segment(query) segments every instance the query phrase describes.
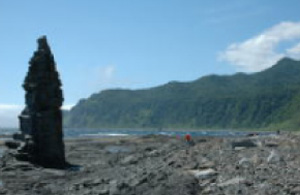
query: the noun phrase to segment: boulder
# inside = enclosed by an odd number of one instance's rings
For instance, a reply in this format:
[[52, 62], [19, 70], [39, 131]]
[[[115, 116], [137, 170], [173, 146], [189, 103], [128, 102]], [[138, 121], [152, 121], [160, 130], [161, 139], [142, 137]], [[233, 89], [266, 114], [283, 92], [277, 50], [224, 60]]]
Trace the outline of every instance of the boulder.
[[20, 147], [21, 143], [17, 141], [10, 140], [5, 142], [5, 146], [11, 149], [18, 149], [16, 148]]
[[243, 140], [235, 141], [231, 142], [231, 145], [233, 149], [237, 148], [238, 147], [249, 148], [253, 147], [257, 147], [257, 142], [256, 144], [253, 140], [249, 139], [245, 139]]
[[279, 145], [279, 143], [275, 141], [266, 141], [264, 145], [267, 147], [278, 147]]

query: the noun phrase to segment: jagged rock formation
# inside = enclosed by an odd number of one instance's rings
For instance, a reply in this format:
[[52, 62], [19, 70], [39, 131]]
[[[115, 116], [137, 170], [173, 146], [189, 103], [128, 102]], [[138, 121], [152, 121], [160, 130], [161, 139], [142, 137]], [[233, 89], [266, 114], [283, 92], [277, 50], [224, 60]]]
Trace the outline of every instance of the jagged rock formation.
[[61, 83], [58, 72], [57, 73], [55, 62], [46, 38], [45, 36], [38, 39], [38, 48], [35, 52], [29, 63], [30, 65], [29, 70], [25, 79], [23, 86], [26, 92], [25, 98], [26, 100], [26, 106], [19, 117], [20, 123], [21, 135], [15, 137], [19, 137], [23, 142], [19, 148], [18, 151], [19, 158], [26, 159], [46, 167], [61, 168], [66, 165], [65, 158], [62, 127], [62, 112], [60, 108], [62, 106], [63, 98], [61, 87]]

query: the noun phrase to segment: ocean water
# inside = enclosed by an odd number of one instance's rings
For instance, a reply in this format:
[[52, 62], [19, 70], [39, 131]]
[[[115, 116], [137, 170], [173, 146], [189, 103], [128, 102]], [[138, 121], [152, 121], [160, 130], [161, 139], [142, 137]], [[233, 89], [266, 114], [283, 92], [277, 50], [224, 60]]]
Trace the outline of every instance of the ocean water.
[[[82, 138], [95, 137], [128, 136], [141, 136], [154, 134], [155, 135], [181, 136], [188, 134], [192, 136], [203, 136], [226, 137], [232, 137], [247, 136], [248, 134], [254, 132], [240, 131], [224, 130], [214, 131], [206, 130], [196, 131], [180, 130], [182, 131], [174, 130], [146, 130], [140, 129], [142, 130], [124, 129], [101, 129], [81, 128], [64, 128], [64, 138], [68, 139], [69, 138]], [[6, 139], [6, 136], [12, 135], [14, 133], [18, 132], [18, 129], [0, 129], [0, 139]], [[274, 134], [274, 132], [258, 132], [259, 135], [267, 135]]]
[[12, 135], [12, 134], [17, 132], [19, 130], [16, 128], [0, 128], [0, 134], [3, 138], [3, 136], [7, 136]]
[[[141, 136], [154, 134], [155, 135], [179, 136], [183, 136], [187, 134], [189, 134], [192, 136], [202, 136], [225, 137], [235, 137], [246, 136], [251, 133], [254, 133], [252, 132], [240, 131], [224, 130], [214, 131], [206, 130], [196, 131], [180, 130], [182, 131], [176, 130], [147, 130], [139, 129], [141, 130], [135, 129], [136, 130], [130, 129], [113, 129], [115, 130], [109, 129], [111, 130], [103, 129], [89, 129], [75, 128], [71, 128], [69, 129], [65, 129], [64, 132], [65, 138], [88, 137], [96, 137], [119, 136]], [[275, 134], [274, 132], [258, 132], [259, 135], [266, 135]]]

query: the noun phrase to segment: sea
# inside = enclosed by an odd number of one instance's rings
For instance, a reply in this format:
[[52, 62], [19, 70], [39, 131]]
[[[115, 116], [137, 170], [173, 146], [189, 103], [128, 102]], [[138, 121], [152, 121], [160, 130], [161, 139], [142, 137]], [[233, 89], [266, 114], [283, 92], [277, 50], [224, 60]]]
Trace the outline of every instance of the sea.
[[[246, 131], [224, 130], [184, 130], [186, 129], [178, 130], [174, 130], [170, 129], [166, 130], [156, 129], [147, 130], [143, 129], [105, 129], [83, 128], [64, 128], [64, 139], [78, 138], [101, 137], [125, 136], [136, 136], [155, 135], [178, 136], [183, 136], [189, 134], [192, 136], [202, 136], [225, 137], [234, 137], [247, 136], [251, 134], [256, 134], [261, 136], [275, 134], [277, 133], [273, 132], [260, 132]], [[5, 129], [0, 129], [0, 139], [5, 139], [11, 135], [19, 131], [18, 129], [7, 129], [3, 128]]]
[[[178, 130], [174, 130], [170, 129], [166, 130], [155, 129], [157, 130], [133, 129], [103, 129], [81, 128], [64, 128], [64, 139], [66, 140], [70, 139], [83, 138], [101, 138], [119, 136], [136, 136], [157, 135], [161, 135], [181, 137], [189, 133], [192, 137], [199, 136], [203, 136], [208, 137], [206, 136], [219, 137], [241, 137], [251, 135], [268, 136], [277, 133], [273, 132], [257, 132], [226, 130], [214, 130], [216, 131], [208, 130], [184, 130], [186, 129]], [[10, 139], [13, 134], [18, 132], [20, 130], [16, 129], [4, 128], [0, 128], [0, 141], [4, 141]], [[3, 147], [0, 147], [0, 157], [3, 155], [4, 149]], [[1, 180], [0, 185], [1, 187]]]

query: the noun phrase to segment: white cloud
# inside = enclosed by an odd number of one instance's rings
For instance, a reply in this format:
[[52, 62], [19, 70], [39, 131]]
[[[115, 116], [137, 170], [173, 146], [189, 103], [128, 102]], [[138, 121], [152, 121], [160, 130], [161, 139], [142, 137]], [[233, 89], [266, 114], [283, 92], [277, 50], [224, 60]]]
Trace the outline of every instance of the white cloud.
[[219, 57], [222, 61], [226, 61], [234, 65], [237, 69], [242, 71], [253, 72], [262, 70], [274, 65], [281, 57], [288, 56], [292, 57], [296, 56], [300, 57], [300, 43], [291, 48], [285, 48], [285, 51], [281, 52], [276, 52], [277, 47], [282, 43], [288, 41], [299, 41], [300, 37], [300, 22], [283, 22], [276, 25], [271, 28], [266, 30], [260, 34], [241, 43], [234, 43], [230, 45], [225, 51], [221, 53]]
[[102, 75], [104, 79], [111, 79], [113, 76], [115, 72], [115, 67], [110, 65], [111, 66], [107, 66], [103, 68], [102, 73], [104, 75]]
[[6, 127], [13, 128], [18, 127], [18, 116], [21, 112], [24, 107], [25, 106], [19, 105], [6, 105], [0, 104], [0, 127]]
[[293, 47], [289, 49], [287, 49], [287, 51], [288, 55], [296, 59], [300, 59], [300, 43], [299, 43]]
[[133, 88], [134, 85], [141, 84], [141, 82], [140, 81], [136, 81], [131, 78], [126, 77], [122, 77], [117, 68], [115, 65], [107, 65], [105, 66], [98, 66], [90, 68], [87, 68], [85, 72], [85, 77], [87, 78], [84, 87], [89, 90], [87, 90], [89, 93], [86, 97], [93, 93], [108, 89], [125, 88]]
[[63, 105], [62, 108], [64, 110], [71, 110], [73, 106], [74, 107], [76, 105], [72, 104], [69, 104], [67, 105]]
[[86, 70], [86, 78], [88, 91], [90, 91], [90, 93], [98, 92], [98, 91], [106, 88], [110, 88], [115, 86], [117, 78], [116, 77], [116, 69], [114, 65], [107, 65], [105, 66], [99, 66], [91, 67]]
[[93, 79], [94, 77], [96, 81], [94, 81], [94, 82], [102, 84], [109, 84], [114, 81], [114, 77], [116, 70], [115, 66], [111, 65], [106, 65], [108, 66], [104, 66], [96, 67], [93, 71]]
[[131, 85], [135, 83], [129, 79], [121, 78], [116, 75], [117, 70], [115, 66], [113, 65], [108, 65], [106, 66], [102, 66], [94, 67], [91, 71], [93, 72], [89, 75], [90, 79], [90, 85], [94, 91], [102, 89], [119, 87], [123, 87], [127, 85]]
[[[0, 104], [0, 127], [9, 128], [15, 128], [19, 126], [19, 121], [18, 117], [24, 108], [26, 106], [22, 105], [3, 104]], [[69, 110], [74, 106], [73, 104], [71, 105], [64, 105], [63, 104], [62, 109]]]
[[5, 111], [8, 110], [18, 110], [23, 108], [23, 105], [19, 105], [5, 104], [0, 104], [0, 113]]

